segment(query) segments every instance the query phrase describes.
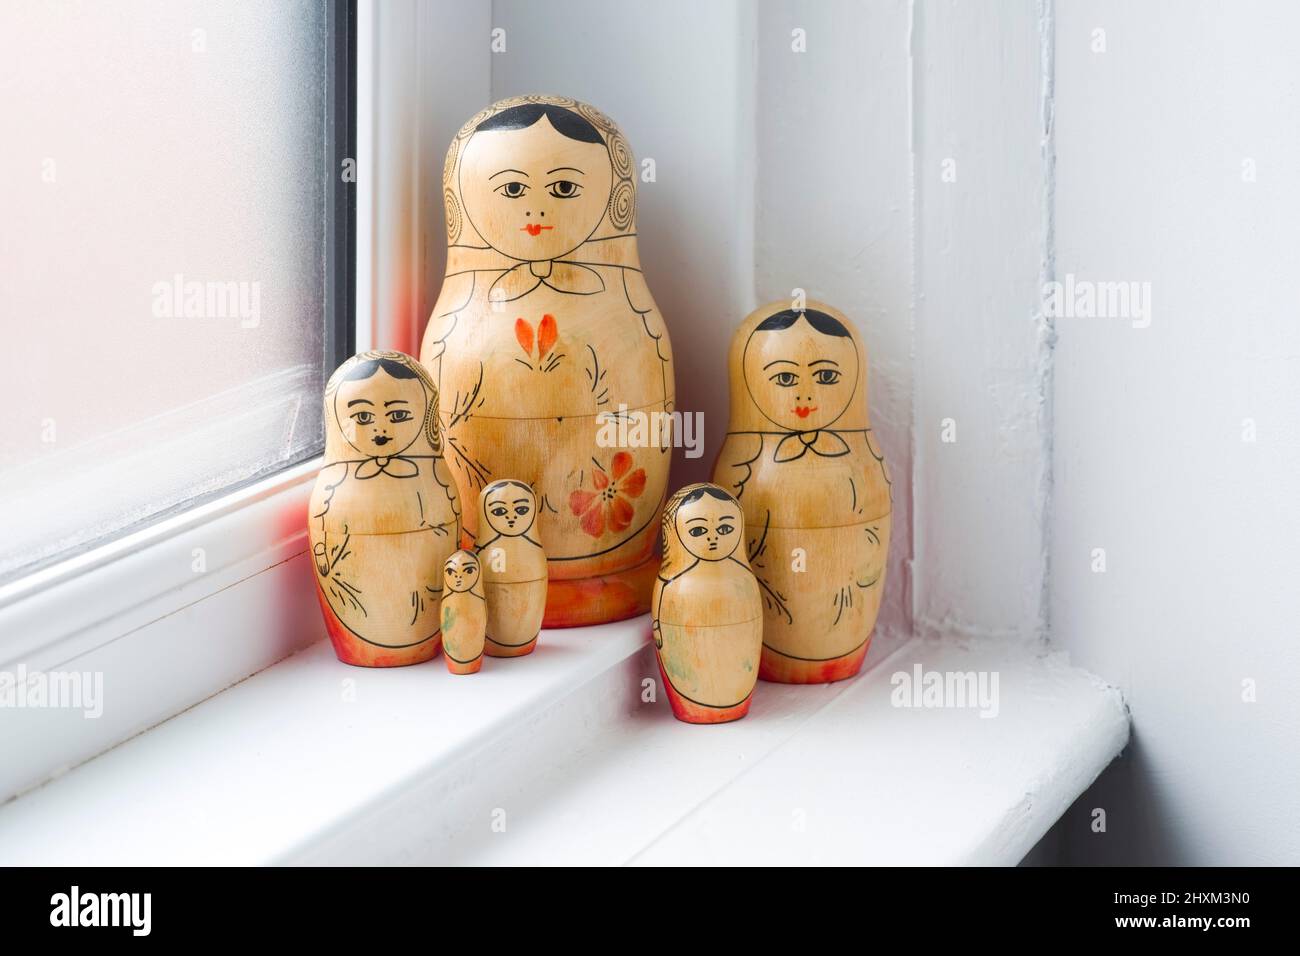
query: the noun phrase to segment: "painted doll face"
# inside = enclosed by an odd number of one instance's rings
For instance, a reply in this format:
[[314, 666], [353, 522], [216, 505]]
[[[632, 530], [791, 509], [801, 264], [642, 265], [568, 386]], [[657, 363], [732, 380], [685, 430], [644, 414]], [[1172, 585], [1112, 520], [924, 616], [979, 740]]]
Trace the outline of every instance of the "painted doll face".
[[527, 129], [479, 131], [469, 139], [461, 159], [460, 190], [467, 217], [489, 245], [512, 258], [528, 261], [551, 260], [569, 253], [591, 237], [604, 217], [612, 186], [613, 175], [606, 146], [571, 139], [556, 131], [545, 115]]
[[443, 571], [445, 587], [453, 593], [462, 593], [471, 591], [477, 581], [479, 573], [479, 563], [477, 558], [470, 553], [462, 550], [454, 553], [445, 562]]
[[754, 332], [746, 346], [742, 367], [749, 393], [763, 415], [781, 428], [796, 431], [813, 431], [830, 426], [843, 415], [852, 399], [858, 378], [857, 350], [851, 337], [822, 334], [801, 318], [787, 329]]
[[379, 367], [369, 378], [344, 381], [337, 390], [334, 403], [336, 419], [344, 437], [357, 451], [368, 457], [386, 458], [404, 452], [419, 436], [425, 415], [427, 399], [423, 385], [418, 378], [398, 379]]
[[517, 536], [525, 534], [532, 526], [537, 508], [535, 496], [529, 489], [513, 482], [503, 482], [489, 487], [484, 506], [487, 523], [497, 534], [505, 536]]
[[674, 518], [674, 527], [679, 538], [689, 553], [702, 560], [713, 561], [725, 559], [733, 553], [741, 538], [741, 512], [736, 502], [719, 500], [706, 494], [697, 500], [685, 503], [678, 508]]

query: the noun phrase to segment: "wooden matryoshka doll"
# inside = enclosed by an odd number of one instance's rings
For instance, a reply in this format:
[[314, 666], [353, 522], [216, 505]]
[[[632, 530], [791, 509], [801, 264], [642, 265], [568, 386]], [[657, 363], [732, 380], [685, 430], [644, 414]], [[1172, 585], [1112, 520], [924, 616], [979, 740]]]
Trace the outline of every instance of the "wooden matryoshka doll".
[[891, 496], [887, 471], [871, 431], [866, 400], [867, 359], [858, 334], [844, 314], [824, 304], [809, 302], [803, 310], [777, 302], [757, 309], [737, 328], [730, 350], [730, 418], [727, 436], [714, 468], [713, 479], [732, 492], [745, 510], [750, 561], [763, 592], [765, 623], [761, 678], [791, 683], [830, 682], [855, 675], [865, 658], [882, 597], [890, 534]]
[[325, 464], [317, 479], [309, 504], [309, 529], [320, 600], [329, 634], [341, 662], [367, 666], [400, 666], [428, 660], [439, 652], [443, 562], [456, 549], [460, 531], [460, 509], [455, 484], [444, 460], [438, 421], [438, 393], [425, 368], [401, 352], [374, 351], [358, 354], [341, 365], [326, 384], [324, 407], [326, 437]]
[[676, 718], [691, 723], [720, 723], [739, 719], [747, 714], [758, 675], [763, 623], [760, 589], [746, 559], [744, 515], [737, 501], [716, 485], [701, 483], [685, 487], [670, 499], [663, 515], [663, 558], [653, 595], [653, 637], [667, 695]]
[[444, 653], [448, 669], [451, 673], [460, 675], [476, 673], [480, 670], [485, 647], [486, 606], [479, 560], [474, 553], [459, 549], [448, 558], [443, 567], [444, 591], [441, 604], [441, 628]]
[[[648, 427], [624, 429], [628, 434], [659, 435], [649, 415], [672, 411], [674, 378], [668, 333], [639, 266], [636, 233], [636, 174], [631, 150], [617, 126], [595, 108], [560, 96], [525, 96], [496, 102], [465, 124], [449, 147], [444, 172], [448, 251], [445, 279], [423, 340], [421, 356], [440, 390], [448, 457], [463, 499], [470, 500], [492, 481], [512, 475], [534, 487], [540, 504], [535, 534], [550, 560], [546, 626], [569, 626], [617, 620], [646, 611], [657, 564], [651, 552], [668, 479], [669, 443], [655, 437], [649, 447], [604, 447], [601, 412], [640, 419]], [[475, 516], [465, 516], [469, 535], [481, 533]]]
[[512, 657], [528, 654], [535, 648], [545, 609], [548, 590], [548, 571], [546, 554], [537, 538], [538, 502], [532, 488], [524, 482], [502, 478], [489, 484], [480, 493], [478, 501], [478, 553], [484, 568], [485, 593], [488, 601], [487, 654], [496, 657]]

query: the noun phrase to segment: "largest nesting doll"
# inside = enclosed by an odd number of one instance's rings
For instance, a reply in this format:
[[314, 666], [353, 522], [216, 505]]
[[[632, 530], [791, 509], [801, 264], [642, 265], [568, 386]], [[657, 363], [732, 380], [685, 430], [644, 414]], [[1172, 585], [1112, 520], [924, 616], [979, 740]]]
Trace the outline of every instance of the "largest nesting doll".
[[368, 666], [395, 666], [418, 663], [436, 656], [441, 647], [440, 614], [443, 563], [456, 550], [460, 532], [458, 493], [444, 459], [438, 424], [438, 393], [423, 366], [401, 352], [375, 351], [358, 354], [341, 365], [327, 382], [324, 405], [325, 461], [310, 498], [309, 525], [320, 603], [338, 658], [346, 663]]
[[730, 416], [728, 432], [714, 468], [714, 481], [731, 492], [744, 509], [750, 561], [764, 596], [764, 627], [760, 678], [791, 683], [829, 682], [856, 675], [865, 657], [882, 598], [891, 521], [891, 495], [886, 468], [870, 427], [866, 397], [867, 359], [857, 331], [843, 314], [826, 304], [809, 302], [800, 310], [775, 302], [752, 312], [735, 332], [730, 349]]
[[[549, 561], [545, 625], [550, 627], [597, 623], [645, 613], [658, 566], [652, 552], [669, 476], [668, 438], [651, 428], [605, 428], [612, 414], [661, 423], [674, 404], [674, 379], [669, 336], [640, 269], [636, 237], [634, 163], [626, 141], [615, 123], [587, 104], [554, 95], [505, 99], [480, 112], [459, 131], [447, 154], [444, 176], [448, 245], [446, 276], [423, 340], [421, 356], [440, 390], [448, 456], [462, 499], [471, 501], [493, 480], [512, 477], [532, 485], [538, 497], [537, 534]], [[612, 447], [602, 438], [614, 432], [653, 436], [649, 447]], [[464, 516], [469, 536], [479, 532], [477, 514]]]

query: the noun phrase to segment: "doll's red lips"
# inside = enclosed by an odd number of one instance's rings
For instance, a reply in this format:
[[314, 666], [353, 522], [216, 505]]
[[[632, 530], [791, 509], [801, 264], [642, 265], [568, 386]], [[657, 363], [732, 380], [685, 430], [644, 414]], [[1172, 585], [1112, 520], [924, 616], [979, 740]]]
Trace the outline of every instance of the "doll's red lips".
[[545, 229], [549, 230], [555, 228], [552, 226], [547, 226], [539, 224], [531, 224], [531, 223], [521, 227], [521, 231], [526, 231], [529, 235], [534, 236], [539, 235], [541, 231]]
[[794, 409], [797, 415], [802, 418], [806, 418], [810, 413], [816, 410], [816, 407], [808, 407], [797, 407]]

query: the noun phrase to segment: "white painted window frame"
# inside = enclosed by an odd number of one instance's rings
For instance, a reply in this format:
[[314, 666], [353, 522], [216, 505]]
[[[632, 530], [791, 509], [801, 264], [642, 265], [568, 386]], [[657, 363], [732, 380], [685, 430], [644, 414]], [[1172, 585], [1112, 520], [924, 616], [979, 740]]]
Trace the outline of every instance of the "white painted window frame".
[[[157, 724], [323, 637], [311, 574], [305, 515], [312, 484], [322, 462], [318, 456], [288, 467], [257, 482], [68, 557], [0, 587], [0, 674], [77, 673], [102, 681], [103, 715], [89, 720], [78, 710], [7, 708], [0, 724], [0, 802], [27, 790]], [[368, 178], [358, 177], [357, 262], [357, 348], [372, 348], [371, 235], [375, 205]], [[358, 9], [358, 167], [367, 170], [372, 159], [374, 4], [366, 2]]]

